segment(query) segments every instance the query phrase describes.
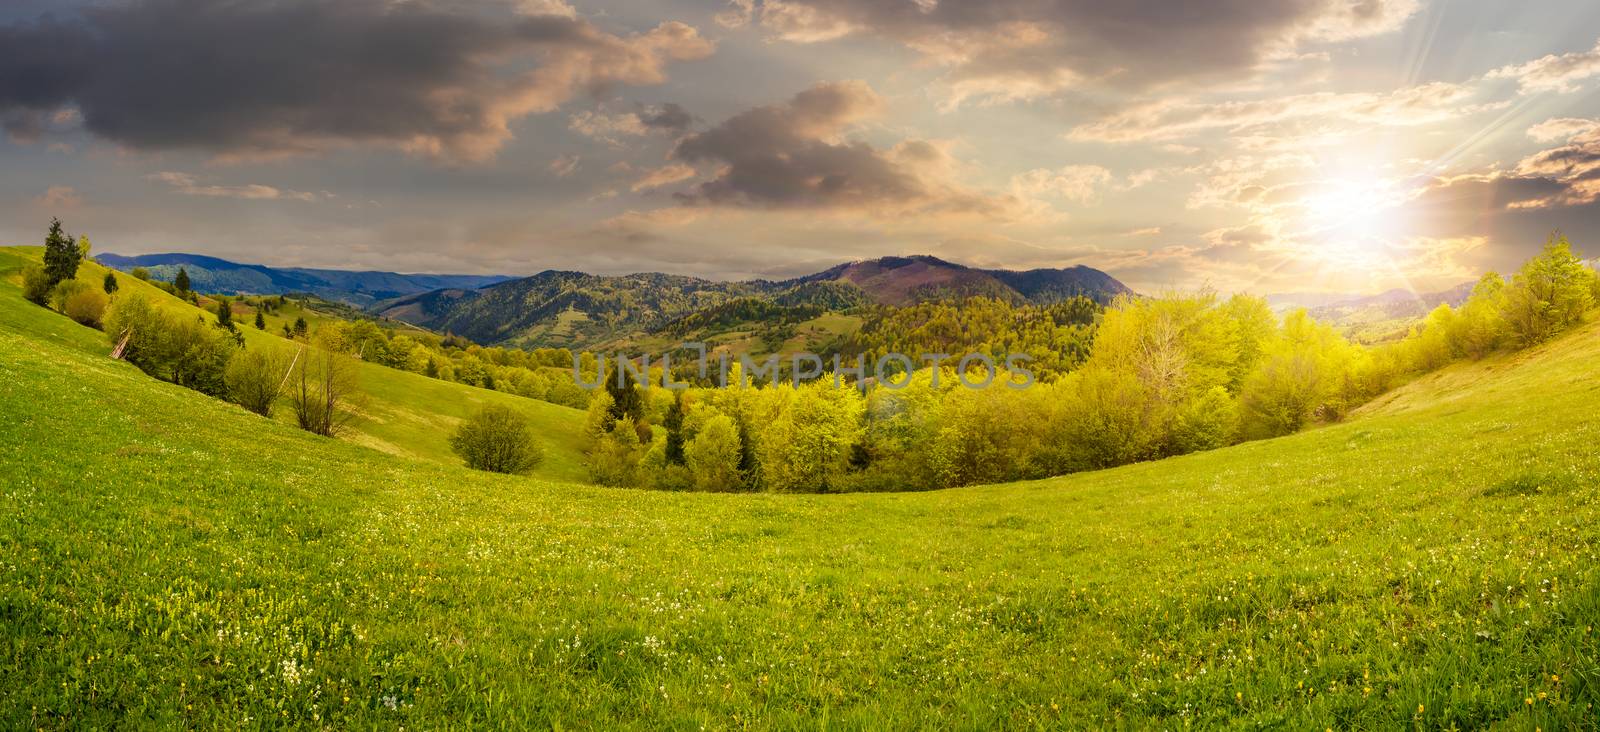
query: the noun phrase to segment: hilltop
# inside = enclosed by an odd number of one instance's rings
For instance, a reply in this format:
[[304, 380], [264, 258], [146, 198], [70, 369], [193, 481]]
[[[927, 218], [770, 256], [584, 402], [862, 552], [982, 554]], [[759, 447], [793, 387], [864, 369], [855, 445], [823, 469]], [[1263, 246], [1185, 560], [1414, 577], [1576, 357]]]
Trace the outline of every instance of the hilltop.
[[0, 556], [4, 649], [0, 651], [0, 727], [249, 725], [428, 728], [460, 723], [513, 727], [797, 727], [823, 718], [836, 727], [1002, 727], [1579, 728], [1592, 725], [1600, 691], [1600, 425], [1596, 421], [1600, 327], [1593, 323], [1545, 346], [1448, 367], [1387, 395], [1339, 425], [1184, 457], [1041, 481], [909, 494], [745, 495], [644, 492], [490, 475], [320, 438], [161, 381], [105, 357], [103, 336], [20, 300], [11, 276], [0, 279]]

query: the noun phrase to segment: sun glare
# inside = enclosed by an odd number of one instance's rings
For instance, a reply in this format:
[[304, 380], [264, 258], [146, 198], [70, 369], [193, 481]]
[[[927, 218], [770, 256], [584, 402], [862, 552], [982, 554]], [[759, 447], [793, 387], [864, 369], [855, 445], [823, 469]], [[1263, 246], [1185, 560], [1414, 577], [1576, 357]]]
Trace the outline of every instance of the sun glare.
[[1391, 182], [1375, 178], [1329, 178], [1313, 188], [1299, 202], [1302, 231], [1307, 238], [1319, 244], [1321, 254], [1331, 262], [1350, 267], [1367, 267], [1382, 266], [1389, 247], [1400, 234], [1400, 201], [1404, 198]]

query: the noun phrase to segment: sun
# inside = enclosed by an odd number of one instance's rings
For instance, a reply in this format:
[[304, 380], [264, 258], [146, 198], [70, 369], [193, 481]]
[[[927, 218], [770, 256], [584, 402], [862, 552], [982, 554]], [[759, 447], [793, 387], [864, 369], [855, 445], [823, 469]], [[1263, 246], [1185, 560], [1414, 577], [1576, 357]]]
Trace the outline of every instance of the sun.
[[1300, 198], [1297, 205], [1301, 234], [1318, 245], [1319, 252], [1328, 259], [1350, 266], [1379, 266], [1397, 237], [1401, 235], [1403, 194], [1393, 182], [1377, 177], [1357, 176], [1329, 178], [1313, 184]]

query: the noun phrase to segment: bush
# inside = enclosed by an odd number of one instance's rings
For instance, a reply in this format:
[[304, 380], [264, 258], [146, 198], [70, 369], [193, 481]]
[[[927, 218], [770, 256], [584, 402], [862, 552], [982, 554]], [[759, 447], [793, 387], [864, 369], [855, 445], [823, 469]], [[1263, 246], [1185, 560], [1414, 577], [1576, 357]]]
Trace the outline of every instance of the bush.
[[229, 398], [248, 410], [262, 416], [270, 417], [285, 376], [286, 360], [280, 352], [263, 347], [238, 351], [228, 362], [223, 375]]
[[1582, 319], [1585, 312], [1594, 304], [1593, 273], [1572, 251], [1565, 237], [1553, 234], [1541, 255], [1527, 262], [1515, 277], [1506, 295], [1502, 312], [1518, 345], [1525, 347], [1541, 343]]
[[513, 474], [526, 473], [542, 462], [544, 451], [542, 445], [536, 441], [525, 417], [509, 407], [491, 405], [485, 407], [459, 426], [450, 439], [452, 448], [468, 467], [492, 472]]
[[23, 274], [23, 296], [29, 301], [42, 306], [48, 305], [52, 289], [54, 285], [49, 275], [41, 266], [31, 266], [26, 268]]
[[741, 443], [736, 423], [727, 415], [717, 415], [709, 420], [685, 448], [685, 457], [697, 488], [706, 491], [731, 491], [739, 489], [742, 482], [739, 467], [741, 455]]
[[119, 288], [119, 284], [113, 271], [107, 271], [102, 284], [104, 292], [108, 295], [114, 294]]
[[203, 323], [199, 318], [185, 318], [160, 311], [141, 295], [126, 295], [116, 299], [104, 313], [104, 328], [113, 345], [119, 343], [125, 335], [128, 339], [122, 357], [153, 377], [172, 382], [214, 396], [223, 396], [226, 392], [223, 374], [235, 347], [234, 341], [224, 333]]
[[50, 290], [49, 302], [51, 307], [59, 312], [65, 312], [65, 306], [67, 299], [89, 288], [86, 284], [76, 280], [61, 280]]
[[109, 302], [107, 295], [100, 291], [85, 287], [66, 297], [62, 306], [62, 312], [69, 317], [80, 324], [96, 328], [101, 326], [102, 319]]

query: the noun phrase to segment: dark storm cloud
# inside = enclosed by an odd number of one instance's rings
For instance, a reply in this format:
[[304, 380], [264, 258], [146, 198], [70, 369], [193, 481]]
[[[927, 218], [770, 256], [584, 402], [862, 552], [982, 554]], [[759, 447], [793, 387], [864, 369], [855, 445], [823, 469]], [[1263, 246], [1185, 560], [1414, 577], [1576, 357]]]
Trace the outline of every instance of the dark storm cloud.
[[676, 160], [693, 165], [707, 164], [718, 168], [714, 177], [677, 196], [689, 204], [782, 209], [832, 209], [879, 213], [912, 211], [997, 214], [1008, 203], [1002, 199], [965, 191], [949, 183], [944, 173], [951, 162], [943, 150], [926, 141], [909, 140], [883, 151], [865, 142], [842, 139], [841, 134], [856, 123], [879, 114], [884, 101], [863, 81], [820, 83], [781, 104], [753, 108], [732, 117], [706, 131], [690, 135], [680, 140], [672, 155]]
[[1272, 56], [1291, 53], [1300, 43], [1348, 39], [1394, 29], [1417, 8], [1413, 0], [894, 0], [731, 0], [733, 10], [718, 17], [726, 26], [755, 21], [777, 37], [811, 43], [853, 34], [871, 34], [895, 40], [950, 68], [956, 95], [1008, 98], [1035, 96], [1088, 79], [1113, 77], [1118, 84], [1142, 84], [1237, 72]]
[[466, 14], [448, 6], [378, 0], [136, 0], [126, 3], [85, 8], [78, 15], [0, 27], [0, 114], [13, 132], [36, 130], [39, 117], [63, 108], [77, 107], [89, 132], [137, 150], [198, 149], [230, 154], [263, 155], [312, 152], [335, 144], [375, 142], [458, 159], [480, 159], [493, 154], [510, 136], [508, 124], [521, 116], [551, 110], [578, 93], [615, 84], [647, 84], [663, 82], [667, 62], [706, 56], [712, 47], [689, 26], [669, 21], [646, 33], [618, 37], [572, 15]]

